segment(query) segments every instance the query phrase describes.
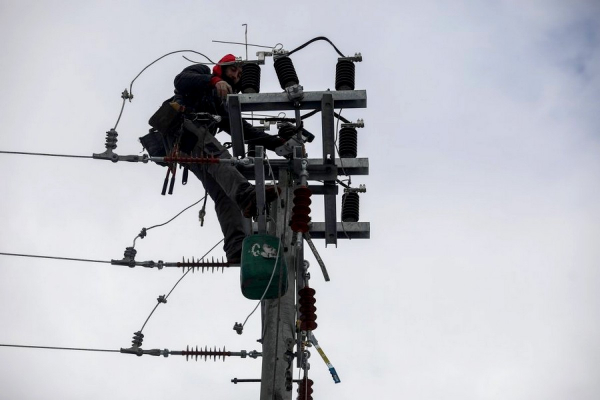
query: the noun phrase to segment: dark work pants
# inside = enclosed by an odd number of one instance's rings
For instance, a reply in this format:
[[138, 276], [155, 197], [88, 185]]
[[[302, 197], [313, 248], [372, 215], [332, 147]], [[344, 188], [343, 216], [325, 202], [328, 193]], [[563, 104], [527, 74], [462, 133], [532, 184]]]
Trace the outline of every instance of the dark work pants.
[[[217, 216], [224, 238], [224, 250], [228, 258], [239, 255], [245, 235], [244, 226], [244, 219], [238, 203], [241, 199], [246, 199], [253, 188], [247, 180], [234, 166], [224, 163], [217, 164], [190, 164], [189, 168], [199, 179], [214, 202]], [[187, 119], [184, 123], [185, 129], [197, 135], [199, 139], [191, 154], [194, 158], [209, 155], [224, 159], [230, 159], [231, 155], [209, 131], [204, 125], [197, 126]]]

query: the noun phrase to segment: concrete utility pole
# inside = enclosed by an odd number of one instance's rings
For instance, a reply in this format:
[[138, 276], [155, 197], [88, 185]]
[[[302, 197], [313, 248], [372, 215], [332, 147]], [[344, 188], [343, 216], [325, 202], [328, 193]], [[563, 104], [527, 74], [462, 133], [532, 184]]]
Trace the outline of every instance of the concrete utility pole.
[[285, 399], [292, 399], [292, 390], [287, 390], [291, 385], [293, 369], [293, 360], [285, 356], [286, 352], [293, 353], [296, 337], [296, 305], [296, 287], [295, 266], [297, 246], [289, 246], [293, 233], [288, 225], [291, 215], [291, 207], [286, 205], [293, 204], [293, 188], [288, 180], [287, 174], [280, 174], [279, 185], [282, 189], [281, 203], [276, 201], [271, 204], [271, 215], [274, 220], [268, 228], [268, 233], [274, 236], [285, 238], [280, 245], [289, 273], [284, 277], [274, 276], [274, 279], [288, 279], [288, 290], [281, 298], [263, 301], [263, 350], [260, 400]]
[[[370, 226], [369, 222], [358, 222], [358, 199], [355, 203], [355, 218], [347, 222], [337, 223], [336, 201], [338, 190], [337, 180], [339, 174], [354, 175], [368, 175], [368, 160], [353, 156], [337, 158], [335, 154], [334, 133], [334, 108], [366, 108], [366, 92], [359, 90], [303, 92], [298, 96], [294, 98], [288, 93], [262, 93], [228, 95], [228, 103], [234, 156], [241, 157], [245, 156], [243, 129], [241, 113], [251, 111], [270, 111], [293, 110], [296, 115], [296, 128], [300, 130], [300, 110], [320, 110], [322, 115], [323, 158], [311, 159], [306, 158], [300, 146], [294, 147], [292, 160], [271, 160], [270, 165], [281, 189], [280, 199], [271, 203], [268, 222], [263, 212], [259, 210], [258, 221], [253, 224], [253, 232], [266, 233], [281, 239], [280, 248], [287, 266], [287, 275], [274, 274], [273, 281], [280, 284], [282, 279], [287, 279], [287, 292], [278, 299], [263, 300], [262, 308], [263, 318], [261, 337], [263, 346], [260, 400], [290, 400], [297, 395], [296, 387], [293, 387], [294, 365], [302, 367], [303, 348], [310, 337], [310, 327], [299, 336], [296, 325], [298, 317], [297, 298], [298, 289], [305, 288], [304, 265], [303, 231], [314, 239], [324, 239], [326, 244], [337, 244], [337, 239], [356, 238], [369, 238]], [[297, 232], [293, 232], [290, 223], [293, 214], [294, 198], [299, 199], [300, 195], [293, 192], [300, 186], [304, 192], [304, 198], [313, 194], [312, 207], [316, 205], [315, 195], [324, 197], [324, 222], [312, 222]], [[264, 204], [264, 172], [267, 166], [262, 157], [262, 148], [257, 145], [254, 167], [241, 168], [241, 172], [250, 180], [256, 180], [258, 204]], [[322, 185], [310, 185], [309, 181], [322, 181]], [[329, 280], [323, 263], [320, 268]], [[314, 276], [318, 279], [320, 274], [315, 270]], [[322, 264], [321, 258], [315, 253], [315, 257]], [[311, 245], [311, 251], [316, 252], [316, 248]], [[297, 336], [306, 342], [300, 343]], [[311, 399], [303, 394], [302, 399]]]

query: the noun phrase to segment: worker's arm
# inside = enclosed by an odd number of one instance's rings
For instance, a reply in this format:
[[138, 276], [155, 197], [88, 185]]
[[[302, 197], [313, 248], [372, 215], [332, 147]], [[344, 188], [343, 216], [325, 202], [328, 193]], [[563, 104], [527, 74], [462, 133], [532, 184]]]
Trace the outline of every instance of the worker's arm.
[[213, 88], [215, 84], [211, 85], [211, 81], [212, 75], [209, 67], [202, 64], [196, 64], [188, 67], [175, 77], [174, 84], [176, 91], [180, 94], [185, 96], [188, 95], [197, 95], [202, 92], [206, 92], [208, 90]]
[[[268, 134], [261, 130], [257, 129], [243, 119], [244, 140], [254, 145], [263, 146], [267, 149], [274, 151], [278, 147], [285, 143], [285, 140], [278, 136]], [[231, 129], [228, 115], [225, 115], [218, 127], [231, 135]]]

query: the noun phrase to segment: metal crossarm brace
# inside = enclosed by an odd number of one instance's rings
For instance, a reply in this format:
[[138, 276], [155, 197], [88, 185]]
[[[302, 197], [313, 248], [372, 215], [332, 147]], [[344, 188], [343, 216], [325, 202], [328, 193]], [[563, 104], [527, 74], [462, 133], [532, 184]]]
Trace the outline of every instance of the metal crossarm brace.
[[228, 101], [228, 109], [230, 120], [230, 124], [232, 143], [232, 148], [234, 157], [244, 157], [245, 153], [244, 144], [244, 138], [242, 117], [241, 115], [240, 100], [238, 95], [229, 95], [227, 99]]
[[264, 150], [263, 146], [256, 146], [255, 151], [255, 181], [256, 201], [258, 212], [258, 234], [266, 234], [266, 210], [265, 203], [266, 199], [265, 192], [265, 181], [263, 159], [263, 154]]
[[[338, 172], [342, 172], [342, 166], [345, 173], [352, 176], [365, 175], [369, 175], [369, 162], [368, 158], [346, 158], [342, 159], [336, 158], [335, 165], [330, 165], [324, 164], [322, 159], [317, 159], [311, 158], [307, 159], [308, 163], [307, 169], [309, 174], [308, 181], [315, 181], [335, 180], [338, 176]], [[275, 180], [279, 178], [279, 172], [281, 168], [285, 172], [288, 167], [288, 161], [281, 159], [271, 159], [269, 162], [273, 170]], [[254, 180], [254, 169], [246, 165], [241, 165], [238, 169], [248, 180]]]
[[355, 90], [353, 91], [326, 91], [304, 92], [303, 97], [300, 103], [296, 103], [291, 101], [286, 93], [231, 94], [227, 96], [232, 142], [232, 148], [234, 157], [244, 157], [244, 139], [243, 126], [241, 114], [242, 111], [271, 111], [294, 110], [320, 110], [322, 106], [322, 101], [325, 96], [330, 96], [337, 107], [346, 109], [351, 108], [365, 108], [367, 104], [366, 90]]
[[268, 93], [246, 94], [228, 95], [228, 101], [234, 97], [238, 97], [241, 111], [269, 111], [292, 110], [298, 108], [301, 110], [309, 110], [320, 109], [322, 99], [324, 95], [331, 95], [337, 107], [345, 109], [354, 108], [366, 108], [367, 104], [367, 96], [365, 90], [355, 90], [353, 91], [305, 91], [299, 105], [295, 106], [290, 100], [287, 93]]
[[[328, 165], [335, 166], [335, 146], [334, 142], [335, 138], [334, 115], [334, 102], [332, 94], [328, 93], [323, 95], [321, 104], [322, 124], [323, 148], [323, 164]], [[336, 224], [336, 195], [324, 194], [325, 218], [325, 243], [337, 245]], [[324, 181], [324, 187], [335, 187], [335, 179]]]

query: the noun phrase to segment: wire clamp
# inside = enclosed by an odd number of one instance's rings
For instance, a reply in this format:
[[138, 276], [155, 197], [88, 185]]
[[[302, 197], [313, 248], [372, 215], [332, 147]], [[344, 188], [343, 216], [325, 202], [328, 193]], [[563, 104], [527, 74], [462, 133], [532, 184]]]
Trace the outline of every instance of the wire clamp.
[[243, 325], [240, 323], [236, 322], [234, 325], [233, 330], [235, 330], [240, 336], [243, 332]]
[[124, 252], [124, 258], [121, 260], [111, 260], [111, 264], [114, 265], [120, 265], [127, 266], [131, 268], [135, 267], [137, 263], [135, 261], [135, 256], [137, 252], [133, 247], [127, 247]]
[[341, 57], [337, 59], [340, 60], [345, 60], [355, 62], [361, 62], [363, 61], [362, 54], [359, 52], [353, 56], [345, 57]]
[[128, 92], [127, 88], [122, 92], [121, 97], [121, 98], [125, 100], [129, 100], [131, 102], [134, 96]]
[[362, 119], [357, 119], [356, 123], [350, 123], [352, 122], [346, 123], [342, 123], [341, 126], [343, 128], [364, 128], [364, 120]]
[[349, 187], [344, 189], [344, 193], [365, 193], [367, 192], [366, 187], [364, 184], [360, 184], [358, 188], [353, 188]]

